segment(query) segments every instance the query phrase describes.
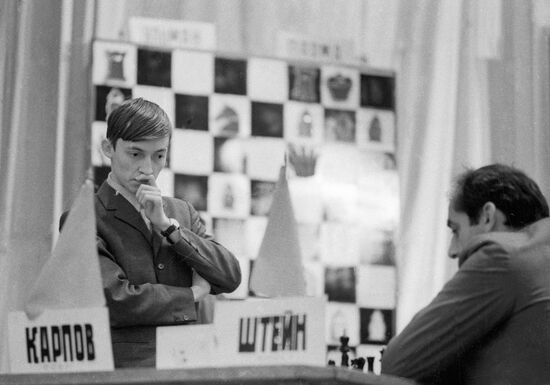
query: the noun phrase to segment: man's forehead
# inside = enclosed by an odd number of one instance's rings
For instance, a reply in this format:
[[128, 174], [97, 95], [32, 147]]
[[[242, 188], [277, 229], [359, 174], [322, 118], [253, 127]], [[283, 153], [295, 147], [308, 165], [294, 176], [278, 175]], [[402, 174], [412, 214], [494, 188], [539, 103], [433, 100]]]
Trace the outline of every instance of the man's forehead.
[[150, 139], [135, 141], [130, 141], [124, 140], [119, 138], [118, 141], [122, 146], [128, 149], [135, 149], [145, 151], [153, 150], [156, 151], [167, 150], [169, 145], [169, 137], [154, 139]]

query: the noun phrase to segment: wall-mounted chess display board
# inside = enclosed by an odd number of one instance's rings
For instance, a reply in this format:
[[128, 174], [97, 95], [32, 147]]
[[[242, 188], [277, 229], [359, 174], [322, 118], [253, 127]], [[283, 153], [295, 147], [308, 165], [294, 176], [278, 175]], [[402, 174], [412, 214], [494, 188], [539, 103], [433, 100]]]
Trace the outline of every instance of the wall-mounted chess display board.
[[155, 102], [165, 109], [175, 127], [167, 166], [161, 173], [158, 181], [165, 195], [186, 199], [199, 211], [210, 232], [239, 258], [244, 278], [240, 287], [229, 298], [249, 297], [248, 276], [262, 240], [279, 171], [286, 158], [288, 163], [288, 181], [299, 232], [300, 245], [306, 270], [308, 293], [317, 296], [327, 295], [329, 301], [326, 317], [326, 338], [328, 357], [339, 347], [341, 334], [349, 335], [350, 359], [357, 355], [379, 356], [380, 349], [394, 333], [395, 286], [394, 239], [399, 207], [396, 159], [395, 73], [342, 64], [303, 62], [257, 57], [237, 57], [216, 52], [156, 48], [111, 41], [96, 41], [94, 45], [93, 79], [95, 98], [91, 156], [97, 185], [104, 180], [109, 170], [109, 161], [101, 152], [100, 144], [106, 133], [106, 115], [125, 99], [141, 97]]

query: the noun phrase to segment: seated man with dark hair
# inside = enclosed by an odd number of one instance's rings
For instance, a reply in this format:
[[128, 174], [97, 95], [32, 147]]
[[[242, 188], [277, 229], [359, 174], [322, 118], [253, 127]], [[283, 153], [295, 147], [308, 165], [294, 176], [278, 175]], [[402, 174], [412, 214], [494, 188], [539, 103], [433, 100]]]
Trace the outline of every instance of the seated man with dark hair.
[[194, 323], [198, 321], [198, 303], [209, 293], [232, 292], [240, 284], [241, 276], [238, 260], [229, 251], [207, 234], [196, 210], [186, 201], [163, 196], [155, 181], [165, 164], [173, 127], [166, 113], [157, 104], [141, 99], [125, 101], [109, 115], [107, 122], [107, 136], [102, 145], [103, 152], [111, 160], [111, 172], [96, 194], [95, 203], [98, 251], [105, 295], [109, 310], [115, 363], [116, 367], [135, 366], [155, 366], [156, 326]]
[[465, 172], [458, 179], [449, 204], [448, 226], [453, 233], [448, 256], [458, 259], [459, 269], [430, 304], [419, 312], [399, 335], [391, 340], [382, 358], [382, 373], [410, 378], [426, 384], [506, 384], [537, 385], [550, 383], [550, 222], [548, 205], [537, 184], [522, 172], [512, 167], [496, 164]]

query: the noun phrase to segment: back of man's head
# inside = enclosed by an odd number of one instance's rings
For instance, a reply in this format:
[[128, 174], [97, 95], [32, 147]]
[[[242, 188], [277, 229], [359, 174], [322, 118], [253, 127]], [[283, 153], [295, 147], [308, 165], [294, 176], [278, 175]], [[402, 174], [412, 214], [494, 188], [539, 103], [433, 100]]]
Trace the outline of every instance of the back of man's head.
[[118, 138], [127, 141], [138, 141], [165, 138], [163, 137], [171, 136], [172, 130], [172, 125], [166, 112], [155, 103], [139, 98], [126, 101], [112, 111], [107, 120], [107, 138], [115, 148]]
[[501, 164], [493, 164], [474, 170], [468, 170], [458, 177], [451, 198], [451, 205], [456, 212], [463, 212], [467, 214], [471, 224], [477, 224], [484, 204], [491, 201], [504, 215], [507, 220], [504, 224], [514, 229], [519, 229], [538, 220], [549, 216], [549, 210], [547, 202], [536, 183], [523, 172], [513, 167]]

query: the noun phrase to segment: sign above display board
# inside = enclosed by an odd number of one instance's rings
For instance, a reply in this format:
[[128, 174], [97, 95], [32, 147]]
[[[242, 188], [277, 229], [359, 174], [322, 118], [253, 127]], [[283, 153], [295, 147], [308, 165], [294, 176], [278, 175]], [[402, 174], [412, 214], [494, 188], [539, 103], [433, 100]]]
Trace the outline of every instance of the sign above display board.
[[68, 372], [109, 371], [114, 369], [111, 345], [108, 311], [106, 307], [86, 308], [55, 310], [46, 310], [34, 320], [30, 320], [24, 311], [10, 312], [8, 318], [8, 332], [10, 367], [11, 373]]
[[277, 34], [277, 54], [279, 57], [296, 60], [324, 61], [346, 63], [346, 64], [355, 63], [358, 61], [355, 55], [353, 42], [350, 40], [323, 40], [316, 37], [305, 35], [292, 33], [280, 30]]
[[216, 28], [214, 24], [202, 22], [152, 18], [136, 17], [132, 17], [129, 21], [129, 37], [131, 42], [148, 46], [172, 48], [187, 48], [209, 50], [215, 50], [217, 45], [216, 40]]

